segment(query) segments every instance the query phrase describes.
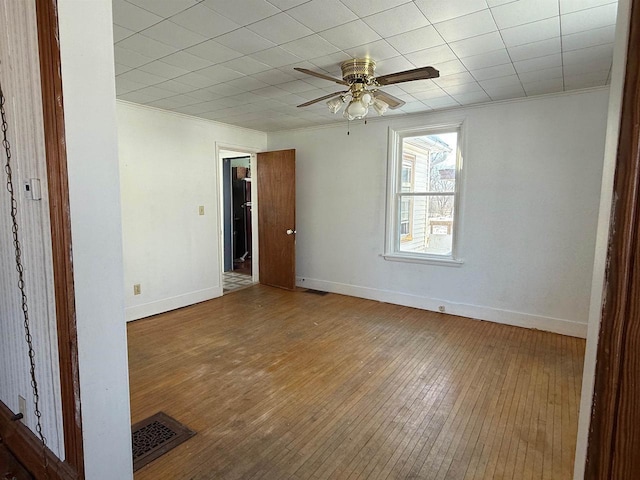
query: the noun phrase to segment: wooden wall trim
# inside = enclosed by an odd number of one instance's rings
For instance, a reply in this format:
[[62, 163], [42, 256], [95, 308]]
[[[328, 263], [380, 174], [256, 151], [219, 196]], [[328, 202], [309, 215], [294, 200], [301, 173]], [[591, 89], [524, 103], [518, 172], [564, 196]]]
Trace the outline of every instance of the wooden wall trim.
[[77, 478], [84, 479], [84, 462], [81, 411], [73, 272], [71, 230], [63, 102], [63, 97], [57, 11], [57, 0], [35, 0], [37, 21], [46, 158], [52, 240], [53, 265], [61, 388], [61, 398], [66, 462], [74, 469]]
[[607, 266], [597, 357], [595, 383], [585, 478], [589, 480], [611, 480], [640, 478], [640, 398], [640, 288], [640, 54], [640, 1], [631, 1], [631, 13], [627, 60], [614, 188]]
[[36, 479], [65, 480], [78, 480], [78, 475], [74, 468], [66, 462], [61, 462], [52, 451], [46, 448], [45, 453], [47, 460], [47, 469], [45, 473], [42, 445], [39, 438], [21, 422], [12, 420], [13, 412], [0, 400], [0, 436], [5, 444], [16, 458]]

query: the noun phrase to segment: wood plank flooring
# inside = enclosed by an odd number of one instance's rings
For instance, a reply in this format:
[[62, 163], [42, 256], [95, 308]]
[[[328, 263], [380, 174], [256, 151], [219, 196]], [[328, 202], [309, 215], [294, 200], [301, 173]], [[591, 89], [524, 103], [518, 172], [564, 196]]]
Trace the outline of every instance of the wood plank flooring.
[[410, 479], [467, 480], [473, 479], [562, 480], [572, 478], [584, 341], [559, 335], [489, 323], [333, 294], [321, 296], [301, 291], [293, 292], [257, 285], [205, 303], [128, 324], [132, 419], [134, 423], [162, 410], [198, 432], [196, 436], [136, 473], [135, 480], [182, 479], [314, 479]]

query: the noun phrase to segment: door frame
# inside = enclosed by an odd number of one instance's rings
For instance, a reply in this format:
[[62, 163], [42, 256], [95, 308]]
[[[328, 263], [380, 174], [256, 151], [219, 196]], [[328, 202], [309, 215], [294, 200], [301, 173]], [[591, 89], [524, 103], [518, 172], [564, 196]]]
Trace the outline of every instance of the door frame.
[[[224, 263], [224, 224], [223, 226], [224, 212], [223, 177], [223, 159], [221, 153], [223, 151], [230, 151], [245, 154], [250, 157], [250, 166], [252, 178], [255, 177], [258, 168], [257, 155], [261, 149], [224, 143], [215, 142], [215, 183], [218, 193], [216, 196], [216, 210], [217, 214], [216, 225], [219, 242], [218, 254], [219, 272], [219, 283], [222, 293], [223, 285]], [[259, 259], [258, 214], [257, 210], [258, 200], [258, 195], [257, 182], [252, 182], [251, 191], [251, 197], [252, 209], [251, 213], [252, 237], [251, 241], [252, 247], [252, 283], [259, 283]]]

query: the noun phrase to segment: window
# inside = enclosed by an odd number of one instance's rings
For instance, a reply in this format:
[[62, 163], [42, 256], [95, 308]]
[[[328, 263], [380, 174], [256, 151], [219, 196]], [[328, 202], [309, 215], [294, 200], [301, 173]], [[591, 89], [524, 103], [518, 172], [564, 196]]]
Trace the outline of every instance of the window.
[[459, 147], [460, 125], [454, 126], [396, 131], [392, 130], [390, 134], [389, 191], [387, 211], [387, 242], [385, 258], [412, 261], [458, 263], [455, 238], [458, 227], [458, 216], [459, 176], [461, 165], [461, 156]]

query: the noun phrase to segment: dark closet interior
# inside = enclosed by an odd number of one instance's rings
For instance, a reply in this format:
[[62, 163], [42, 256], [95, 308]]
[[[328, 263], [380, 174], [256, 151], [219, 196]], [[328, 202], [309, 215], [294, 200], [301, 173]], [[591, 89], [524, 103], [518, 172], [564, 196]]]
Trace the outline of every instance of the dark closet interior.
[[244, 163], [248, 165], [248, 158], [236, 158], [232, 159], [224, 159], [223, 170], [225, 180], [223, 188], [225, 215], [225, 243], [224, 247], [225, 259], [225, 271], [233, 271], [241, 273], [251, 274], [252, 239], [251, 218], [251, 174], [249, 166], [234, 166], [234, 163]]

